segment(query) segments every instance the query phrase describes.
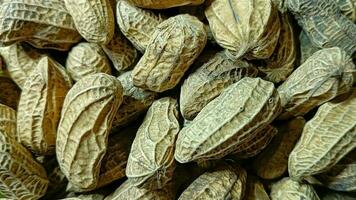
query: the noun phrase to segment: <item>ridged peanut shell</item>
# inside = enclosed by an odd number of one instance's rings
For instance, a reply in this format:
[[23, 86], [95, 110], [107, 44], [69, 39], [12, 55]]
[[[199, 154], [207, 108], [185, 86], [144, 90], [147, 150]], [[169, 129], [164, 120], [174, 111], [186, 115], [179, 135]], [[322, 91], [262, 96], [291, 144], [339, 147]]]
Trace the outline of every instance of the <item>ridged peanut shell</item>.
[[203, 3], [205, 1], [203, 0], [128, 0], [131, 2], [136, 6], [139, 7], [153, 9], [165, 9], [175, 7], [191, 5], [199, 5]]
[[356, 90], [354, 90], [352, 95], [342, 102], [329, 102], [320, 106], [317, 112], [312, 119], [307, 122], [304, 128], [300, 139], [290, 154], [288, 165], [289, 174], [292, 178], [299, 179], [326, 171], [336, 164], [346, 155], [356, 147]]
[[107, 150], [108, 138], [114, 116], [118, 109], [122, 101], [122, 87], [120, 83], [115, 77], [102, 73], [87, 76], [78, 81], [69, 91], [65, 99], [61, 114], [61, 119], [58, 128], [56, 146], [57, 159], [61, 169], [68, 179], [74, 186], [83, 190], [89, 190], [94, 189], [97, 185], [99, 178], [101, 162]]
[[15, 110], [10, 107], [3, 104], [0, 104], [0, 132], [1, 132], [15, 138], [17, 138], [16, 131], [16, 122], [17, 124], [16, 110]]
[[0, 191], [2, 195], [8, 199], [32, 200], [36, 200], [43, 196], [46, 192], [48, 185], [48, 181], [45, 169], [38, 163], [33, 158], [30, 152], [13, 138], [4, 133], [0, 130], [0, 160], [1, 164], [0, 179]]
[[142, 88], [157, 92], [162, 92], [174, 88], [179, 82], [189, 67], [202, 51], [205, 46], [207, 39], [207, 34], [203, 24], [195, 17], [185, 14], [172, 17], [158, 25], [155, 31], [143, 56], [133, 70], [132, 74], [134, 85]]
[[65, 8], [64, 1], [60, 0], [53, 0], [49, 1], [45, 0], [3, 0], [0, 6], [0, 40], [5, 46], [20, 41], [25, 41], [30, 43], [37, 48], [46, 48], [60, 50], [64, 51], [69, 49], [74, 44], [80, 41], [81, 37], [74, 26], [74, 22], [71, 16]]
[[211, 57], [208, 61], [188, 76], [188, 77], [184, 82], [181, 87], [180, 96], [180, 110], [182, 114], [185, 119], [192, 120], [208, 103], [221, 94], [222, 91], [230, 85], [238, 81], [244, 77], [253, 77], [257, 76], [258, 70], [246, 61], [242, 60], [237, 60], [235, 61], [227, 57], [224, 52], [219, 52]]
[[316, 192], [312, 186], [308, 184], [300, 183], [289, 178], [283, 178], [277, 182], [272, 184], [270, 196], [272, 200], [299, 200], [303, 199], [308, 200], [319, 200], [319, 198]]
[[176, 138], [180, 129], [178, 118], [179, 116], [177, 100], [169, 97], [165, 97], [155, 101], [149, 109], [140, 127], [137, 132], [131, 148], [130, 154], [127, 162], [126, 175], [132, 184], [142, 187], [154, 189], [160, 189], [168, 183], [172, 179], [174, 170], [176, 165], [174, 158], [174, 150]]
[[90, 42], [104, 45], [108, 43], [112, 38], [114, 34], [115, 24], [113, 9], [111, 7], [110, 0], [64, 0], [66, 8], [73, 18], [75, 26], [78, 31], [86, 41]]
[[336, 0], [337, 4], [341, 12], [342, 13], [349, 19], [355, 23], [356, 21], [356, 1], [354, 0]]
[[51, 155], [55, 153], [55, 149], [57, 128], [60, 118], [60, 114], [65, 97], [71, 86], [69, 76], [63, 73], [63, 67], [48, 57], [43, 57], [39, 62], [36, 68], [26, 81], [23, 87], [18, 108], [17, 123], [17, 138], [22, 144], [37, 155]]

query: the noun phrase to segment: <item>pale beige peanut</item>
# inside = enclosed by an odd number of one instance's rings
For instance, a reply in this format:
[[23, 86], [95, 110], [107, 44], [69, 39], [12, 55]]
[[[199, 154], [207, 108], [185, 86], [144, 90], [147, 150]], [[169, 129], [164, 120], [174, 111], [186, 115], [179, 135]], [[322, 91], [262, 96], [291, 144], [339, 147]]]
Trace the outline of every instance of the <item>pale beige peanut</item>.
[[113, 118], [119, 107], [122, 101], [122, 87], [120, 83], [115, 77], [102, 73], [92, 74], [79, 80], [69, 91], [65, 99], [61, 114], [61, 119], [58, 126], [56, 145], [56, 153], [60, 168], [71, 183], [76, 187], [83, 190], [93, 190], [97, 185], [99, 178], [101, 162], [107, 150], [108, 138]]
[[71, 86], [70, 80], [68, 75], [63, 73], [64, 69], [57, 63], [48, 57], [43, 57], [39, 62], [36, 68], [28, 78], [23, 87], [18, 109], [17, 122], [17, 138], [22, 144], [33, 152], [38, 155], [51, 155], [55, 153], [55, 148], [57, 128], [60, 119], [60, 115], [64, 99]]
[[238, 81], [245, 76], [253, 77], [257, 76], [258, 70], [251, 64], [243, 60], [233, 60], [227, 57], [224, 51], [215, 54], [205, 63], [188, 76], [188, 78], [182, 83], [180, 94], [180, 111], [185, 119], [192, 120], [209, 102], [221, 94], [224, 89], [230, 85]]
[[223, 91], [222, 94], [209, 103], [208, 103], [191, 123], [180, 131], [176, 144], [175, 156], [176, 160], [182, 163], [199, 160], [219, 159], [233, 152], [238, 149], [243, 150], [246, 141], [250, 141], [257, 137], [259, 132], [277, 117], [281, 110], [279, 95], [277, 91], [274, 87], [273, 83], [265, 81], [259, 78], [253, 78], [245, 77], [238, 82], [233, 84]]
[[299, 183], [289, 178], [283, 178], [277, 182], [272, 184], [270, 196], [272, 200], [298, 200], [302, 199], [315, 200], [319, 200], [319, 198], [316, 192], [312, 186], [308, 184], [303, 183]]
[[4, 0], [0, 6], [0, 40], [3, 44], [8, 45], [20, 41], [25, 41], [30, 43], [37, 48], [46, 48], [60, 50], [67, 50], [74, 44], [80, 41], [81, 37], [74, 26], [74, 21], [66, 9], [63, 0], [57, 0], [48, 1], [44, 0]]
[[131, 2], [136, 6], [144, 8], [155, 9], [163, 9], [175, 7], [191, 5], [199, 5], [203, 3], [205, 1], [203, 0], [128, 0]]
[[105, 54], [100, 45], [92, 43], [82, 42], [73, 47], [69, 53], [66, 62], [66, 67], [70, 76], [71, 76], [73, 80], [77, 81], [86, 76], [89, 75], [102, 72], [103, 73], [111, 74], [110, 64]]
[[68, 11], [73, 18], [74, 23], [76, 28], [85, 40], [89, 42], [94, 43], [105, 45], [111, 40], [114, 34], [115, 24], [113, 9], [111, 7], [110, 0], [64, 0], [65, 5]]
[[174, 149], [176, 138], [180, 129], [178, 118], [179, 116], [177, 100], [169, 97], [165, 97], [155, 101], [149, 109], [141, 125], [136, 134], [136, 136], [133, 142], [127, 163], [126, 171], [126, 175], [131, 182], [139, 187], [143, 187], [151, 189], [162, 189], [172, 178], [176, 163], [174, 159]]
[[195, 17], [185, 14], [172, 17], [158, 25], [155, 31], [143, 56], [133, 70], [132, 74], [134, 85], [142, 88], [157, 92], [162, 92], [174, 88], [179, 82], [189, 67], [202, 51], [205, 46], [207, 39], [207, 34], [203, 24]]
[[0, 130], [0, 159], [1, 163], [0, 180], [0, 191], [2, 195], [8, 199], [31, 200], [36, 200], [43, 196], [46, 192], [48, 185], [48, 181], [45, 169], [38, 163], [33, 158], [30, 152], [13, 138], [4, 133]]
[[320, 106], [317, 112], [312, 119], [307, 122], [304, 128], [300, 139], [292, 151], [289, 156], [288, 169], [290, 176], [295, 179], [302, 179], [308, 176], [324, 172], [328, 170], [342, 159], [346, 155], [356, 147], [356, 90], [354, 90], [351, 96], [345, 100], [340, 102], [339, 101], [329, 102]]
[[136, 49], [143, 53], [144, 53], [154, 32], [156, 27], [166, 18], [159, 14], [156, 14], [151, 11], [139, 8], [133, 5], [125, 0], [121, 0], [117, 2], [116, 12], [116, 16], [117, 22], [121, 31], [125, 36], [133, 45]]
[[16, 117], [16, 110], [15, 110], [10, 107], [3, 104], [0, 104], [0, 131], [9, 136], [14, 137], [17, 141], [16, 128], [16, 122], [17, 124]]

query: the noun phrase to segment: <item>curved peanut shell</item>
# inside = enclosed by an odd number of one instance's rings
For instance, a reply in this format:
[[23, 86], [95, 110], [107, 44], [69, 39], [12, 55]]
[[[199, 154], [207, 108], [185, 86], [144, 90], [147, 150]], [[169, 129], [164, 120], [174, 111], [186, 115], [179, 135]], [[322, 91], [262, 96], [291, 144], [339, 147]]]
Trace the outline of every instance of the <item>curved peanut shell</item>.
[[292, 178], [299, 179], [311, 175], [317, 174], [326, 171], [336, 164], [347, 154], [356, 147], [356, 90], [354, 90], [352, 95], [347, 99], [341, 102], [329, 102], [321, 105], [313, 118], [307, 122], [304, 128], [300, 139], [290, 154], [288, 166], [289, 174]]
[[33, 200], [37, 200], [45, 194], [48, 186], [48, 181], [45, 169], [38, 163], [33, 158], [30, 152], [13, 138], [4, 133], [0, 130], [0, 160], [1, 164], [0, 179], [0, 192], [8, 199]]
[[17, 124], [16, 117], [16, 111], [10, 107], [2, 104], [0, 104], [0, 132], [2, 132], [7, 135], [13, 137], [17, 140], [16, 129], [16, 122]]
[[142, 88], [157, 92], [162, 92], [174, 88], [178, 83], [193, 62], [201, 52], [205, 46], [207, 39], [207, 34], [203, 24], [195, 17], [184, 14], [171, 17], [158, 25], [143, 56], [133, 70], [132, 74], [134, 85]]
[[22, 144], [33, 152], [38, 155], [51, 155], [55, 153], [55, 148], [57, 128], [60, 118], [60, 114], [65, 97], [71, 86], [68, 75], [62, 73], [63, 69], [59, 64], [47, 57], [43, 57], [39, 62], [34, 72], [30, 75], [25, 83], [22, 91], [18, 109], [17, 122], [17, 138]]
[[92, 43], [82, 42], [73, 47], [69, 53], [66, 62], [66, 67], [70, 76], [76, 81], [77, 81], [84, 77], [88, 75], [102, 72], [103, 73], [111, 74], [110, 64], [105, 54], [100, 45]]
[[112, 38], [114, 34], [115, 24], [113, 9], [111, 7], [110, 0], [64, 0], [65, 5], [68, 11], [73, 18], [74, 24], [78, 31], [86, 41], [90, 42], [104, 45], [108, 43]]
[[117, 2], [116, 12], [116, 16], [117, 22], [121, 31], [125, 36], [133, 45], [136, 49], [143, 53], [144, 53], [155, 30], [155, 28], [165, 19], [161, 15], [157, 15], [151, 11], [139, 8], [133, 5], [125, 0], [121, 0]]
[[353, 83], [353, 77], [352, 73], [355, 69], [355, 66], [352, 62], [351, 58], [344, 51], [337, 47], [324, 49], [316, 52], [310, 57], [287, 78], [288, 79], [278, 87], [278, 91], [281, 97], [282, 106], [284, 109], [284, 113], [279, 117], [282, 119], [290, 118], [294, 116], [302, 116], [314, 108], [342, 94], [349, 92]]
[[238, 60], [234, 61], [226, 56], [225, 52], [221, 52], [214, 55], [204, 64], [195, 71], [189, 75], [181, 87], [180, 98], [180, 110], [184, 118], [190, 120], [194, 119], [199, 112], [211, 101], [215, 98], [220, 95], [223, 90], [230, 85], [238, 81], [242, 78], [247, 76], [252, 77], [257, 76], [258, 70], [246, 61], [242, 60]]
[[299, 200], [303, 199], [312, 200], [319, 200], [319, 198], [316, 192], [312, 186], [308, 184], [300, 183], [289, 178], [283, 178], [277, 182], [272, 184], [270, 196], [272, 200], [282, 200], [280, 199], [287, 200]]
[[136, 136], [132, 145], [126, 168], [126, 175], [132, 183], [140, 187], [155, 189], [160, 189], [168, 183], [172, 178], [176, 163], [174, 159], [174, 147], [177, 135], [180, 129], [178, 119], [179, 115], [178, 108], [178, 104], [176, 100], [170, 97], [166, 97], [155, 101], [149, 109], [141, 125], [136, 134]]
[[95, 188], [98, 182], [99, 178], [101, 162], [107, 150], [108, 138], [109, 132], [111, 128], [112, 120], [120, 105], [122, 100], [122, 87], [120, 83], [115, 77], [102, 73], [87, 76], [79, 80], [70, 90], [66, 96], [61, 114], [61, 119], [58, 127], [56, 149], [57, 159], [61, 169], [68, 179], [71, 184], [78, 188], [85, 190], [90, 190]]
[[131, 2], [136, 6], [139, 7], [153, 9], [163, 9], [175, 7], [191, 5], [199, 5], [203, 3], [205, 1], [203, 0], [128, 0]]
[[49, 1], [45, 0], [3, 0], [0, 6], [0, 40], [5, 46], [20, 41], [25, 41], [38, 48], [46, 48], [66, 51], [74, 44], [80, 41], [81, 37], [75, 28], [73, 19], [66, 9], [63, 0], [53, 0]]
[[221, 95], [216, 98], [204, 107], [194, 120], [180, 131], [176, 144], [175, 156], [176, 160], [182, 163], [198, 160], [219, 159], [238, 149], [242, 151], [246, 141], [250, 141], [257, 137], [260, 130], [266, 127], [280, 113], [281, 109], [279, 96], [277, 91], [274, 87], [273, 83], [265, 81], [259, 78], [253, 78], [245, 77], [238, 82], [233, 84], [223, 91]]

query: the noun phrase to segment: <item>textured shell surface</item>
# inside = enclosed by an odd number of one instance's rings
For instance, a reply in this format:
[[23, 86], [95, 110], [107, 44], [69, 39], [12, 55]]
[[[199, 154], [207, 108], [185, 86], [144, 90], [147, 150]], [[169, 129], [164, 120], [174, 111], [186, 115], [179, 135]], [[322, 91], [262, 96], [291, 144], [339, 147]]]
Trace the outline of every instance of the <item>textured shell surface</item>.
[[66, 9], [63, 0], [53, 0], [49, 1], [45, 0], [3, 0], [0, 6], [0, 41], [6, 45], [20, 41], [26, 41], [38, 48], [46, 48], [60, 50], [68, 50], [73, 44], [78, 42], [82, 38], [75, 27], [73, 19]]
[[172, 200], [174, 199], [172, 193], [169, 189], [164, 188], [164, 189], [155, 190], [136, 187], [130, 180], [126, 180], [123, 184], [121, 184], [119, 188], [118, 188], [110, 195], [105, 198], [105, 200]]
[[188, 188], [180, 195], [179, 200], [188, 200], [186, 199], [195, 200], [202, 200], [209, 199], [220, 200], [231, 199], [238, 200], [242, 200], [244, 195], [247, 175], [246, 171], [242, 168], [238, 166], [220, 166], [215, 169], [211, 171], [206, 172], [200, 176], [190, 184]]
[[317, 47], [310, 41], [310, 40], [308, 36], [305, 32], [306, 31], [301, 31], [300, 36], [299, 34], [300, 50], [300, 62], [301, 64], [305, 62], [309, 57], [319, 50], [321, 49]]
[[11, 137], [17, 138], [16, 131], [16, 125], [17, 121], [16, 114], [16, 110], [15, 110], [12, 108], [3, 104], [0, 104], [0, 132], [6, 134]]
[[176, 144], [175, 156], [176, 160], [182, 163], [198, 160], [219, 159], [238, 149], [248, 141], [257, 136], [259, 131], [266, 127], [281, 111], [280, 99], [277, 91], [274, 87], [273, 83], [256, 78], [245, 77], [238, 82], [233, 84], [223, 91], [223, 93], [205, 106], [197, 116], [188, 126], [183, 128], [179, 134]]
[[174, 88], [178, 83], [193, 62], [203, 50], [207, 41], [207, 34], [203, 24], [195, 17], [185, 14], [172, 17], [158, 25], [155, 31], [143, 56], [133, 70], [132, 74], [134, 85], [146, 89], [157, 92], [162, 92]]
[[278, 17], [277, 9], [272, 4], [270, 0], [249, 0], [245, 1], [229, 0], [216, 0], [211, 3], [211, 5], [206, 9], [205, 14], [209, 22], [209, 25], [214, 36], [218, 44], [224, 48], [232, 51], [234, 56], [238, 58], [243, 56], [248, 52], [253, 51], [250, 56], [258, 58], [268, 58], [273, 52], [274, 47], [277, 43], [280, 29], [280, 23]]
[[62, 199], [60, 200], [102, 200], [104, 199], [104, 195], [100, 194], [84, 194], [74, 197], [70, 197]]
[[0, 91], [1, 89], [0, 96], [0, 103], [8, 106], [16, 110], [17, 110], [19, 99], [20, 99], [21, 91], [20, 89], [12, 79], [8, 76], [4, 74], [3, 75], [1, 69], [0, 72]]
[[137, 51], [129, 41], [123, 36], [119, 30], [116, 30], [114, 35], [112, 39], [108, 44], [104, 45], [102, 45], [102, 49], [103, 49], [105, 53], [111, 61], [116, 70], [119, 71], [127, 70], [133, 67], [133, 66], [135, 62], [138, 57], [138, 53]]
[[304, 128], [300, 139], [290, 154], [289, 158], [288, 167], [290, 177], [297, 179], [327, 171], [329, 169], [336, 164], [346, 155], [356, 147], [356, 90], [354, 90], [352, 95], [347, 99], [341, 102], [329, 102], [320, 106], [317, 112], [312, 119], [307, 122]]
[[55, 153], [55, 148], [57, 128], [60, 118], [60, 114], [65, 97], [71, 86], [72, 85], [68, 82], [69, 76], [63, 73], [63, 67], [48, 57], [43, 57], [39, 62], [32, 74], [28, 78], [24, 85], [21, 96], [18, 108], [17, 123], [17, 138], [22, 144], [33, 152], [38, 155], [51, 155]]
[[128, 0], [131, 2], [136, 6], [144, 8], [155, 9], [163, 9], [175, 7], [191, 5], [199, 5], [203, 3], [205, 1], [203, 0]]
[[180, 96], [180, 110], [184, 118], [190, 120], [194, 119], [199, 112], [212, 100], [221, 94], [221, 93], [225, 88], [234, 83], [247, 76], [252, 77], [257, 76], [258, 70], [246, 61], [242, 60], [238, 60], [234, 61], [226, 56], [225, 52], [219, 52], [211, 57], [208, 61], [188, 76], [181, 87]]
[[143, 187], [155, 189], [160, 189], [163, 187], [172, 179], [174, 170], [176, 165], [174, 158], [174, 150], [176, 138], [180, 129], [178, 118], [179, 116], [177, 100], [169, 97], [165, 97], [155, 101], [149, 109], [141, 125], [136, 134], [136, 136], [132, 145], [126, 168], [126, 175], [132, 183], [140, 187]]
[[342, 13], [349, 19], [355, 23], [356, 21], [356, 1], [352, 0], [336, 0], [337, 4]]
[[318, 175], [316, 177], [323, 185], [331, 189], [336, 191], [340, 191], [351, 192], [356, 191], [356, 187], [355, 183], [356, 177], [356, 150], [353, 150], [335, 165], [326, 172]]
[[101, 44], [105, 45], [111, 40], [114, 34], [115, 25], [115, 21], [114, 17], [113, 8], [111, 8], [110, 0], [64, 0], [65, 5], [68, 11], [73, 18], [74, 23], [76, 28], [83, 38], [89, 42], [94, 43]]
[[303, 199], [312, 200], [319, 200], [319, 198], [316, 192], [312, 186], [308, 184], [299, 183], [289, 178], [284, 178], [277, 182], [272, 184], [270, 196], [272, 200], [282, 200], [280, 199], [287, 200], [299, 200]]
[[289, 118], [293, 116], [302, 116], [314, 108], [326, 102], [331, 100], [339, 95], [349, 92], [353, 83], [353, 74], [355, 67], [350, 57], [341, 49], [337, 47], [319, 50], [310, 57], [288, 77], [286, 81], [281, 84], [278, 88], [284, 112], [280, 117], [282, 119]]
[[114, 116], [118, 109], [122, 101], [122, 87], [120, 83], [115, 77], [102, 73], [87, 76], [78, 81], [69, 91], [65, 99], [61, 114], [61, 119], [59, 123], [57, 134], [56, 147], [57, 160], [61, 169], [71, 183], [76, 187], [85, 190], [90, 190], [95, 188], [98, 182], [99, 178], [101, 162], [107, 150], [108, 138], [109, 133]]
[[266, 74], [265, 79], [270, 81], [276, 83], [283, 81], [292, 73], [296, 59], [296, 42], [293, 28], [291, 22], [291, 18], [286, 12], [280, 17], [281, 21], [281, 28], [278, 42], [275, 51], [266, 61], [266, 67], [259, 68], [259, 70]]
[[43, 196], [46, 192], [48, 185], [48, 181], [45, 169], [38, 163], [33, 158], [30, 152], [13, 138], [4, 133], [0, 130], [0, 158], [1, 164], [0, 179], [0, 191], [2, 195], [9, 199], [32, 200], [36, 200]]
[[10, 76], [17, 85], [22, 88], [26, 80], [35, 69], [39, 61], [43, 56], [43, 55], [30, 46], [23, 43], [17, 43], [4, 47], [0, 47], [0, 53], [3, 58], [5, 65], [6, 63], [6, 68]]
[[273, 139], [269, 146], [265, 149], [254, 159], [253, 164], [253, 168], [256, 174], [260, 177], [264, 179], [274, 179], [279, 177], [283, 175], [287, 171], [288, 165], [288, 157], [290, 153], [299, 139], [305, 125], [305, 121], [303, 117], [297, 117], [295, 118], [277, 125], [278, 133]]
[[117, 127], [126, 125], [136, 119], [149, 108], [154, 101], [157, 95], [155, 92], [150, 91], [139, 88], [133, 85], [131, 74], [131, 70], [120, 75], [118, 79], [121, 83], [123, 87], [123, 101], [118, 111], [115, 116], [113, 123], [113, 127]]
[[88, 75], [103, 72], [101, 73], [111, 74], [110, 64], [105, 54], [100, 45], [94, 43], [82, 42], [73, 47], [69, 53], [66, 62], [66, 67], [70, 76], [76, 81], [77, 81], [84, 77]]
[[288, 8], [293, 14], [314, 45], [321, 48], [339, 47], [346, 51], [351, 56], [356, 50], [356, 24], [355, 24], [345, 16], [341, 14], [340, 10], [338, 6], [334, 0], [313, 1], [307, 0], [288, 0]]
[[258, 178], [249, 174], [247, 177], [246, 185], [246, 189], [244, 197], [244, 200], [270, 200], [269, 196], [266, 191], [263, 184], [260, 182]]
[[116, 12], [116, 16], [117, 22], [121, 31], [126, 38], [131, 41], [134, 47], [141, 52], [144, 53], [154, 32], [156, 27], [164, 20], [164, 17], [151, 11], [140, 8], [134, 6], [126, 0], [121, 0], [117, 2]]

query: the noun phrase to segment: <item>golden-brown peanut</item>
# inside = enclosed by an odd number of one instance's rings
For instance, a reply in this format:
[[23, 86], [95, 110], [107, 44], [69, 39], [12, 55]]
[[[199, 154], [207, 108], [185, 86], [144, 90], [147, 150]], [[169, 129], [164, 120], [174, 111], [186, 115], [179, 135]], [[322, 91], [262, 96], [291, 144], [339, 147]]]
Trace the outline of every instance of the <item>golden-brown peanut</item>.
[[3, 104], [0, 104], [0, 131], [9, 136], [14, 137], [17, 141], [16, 128], [16, 111], [10, 107]]

